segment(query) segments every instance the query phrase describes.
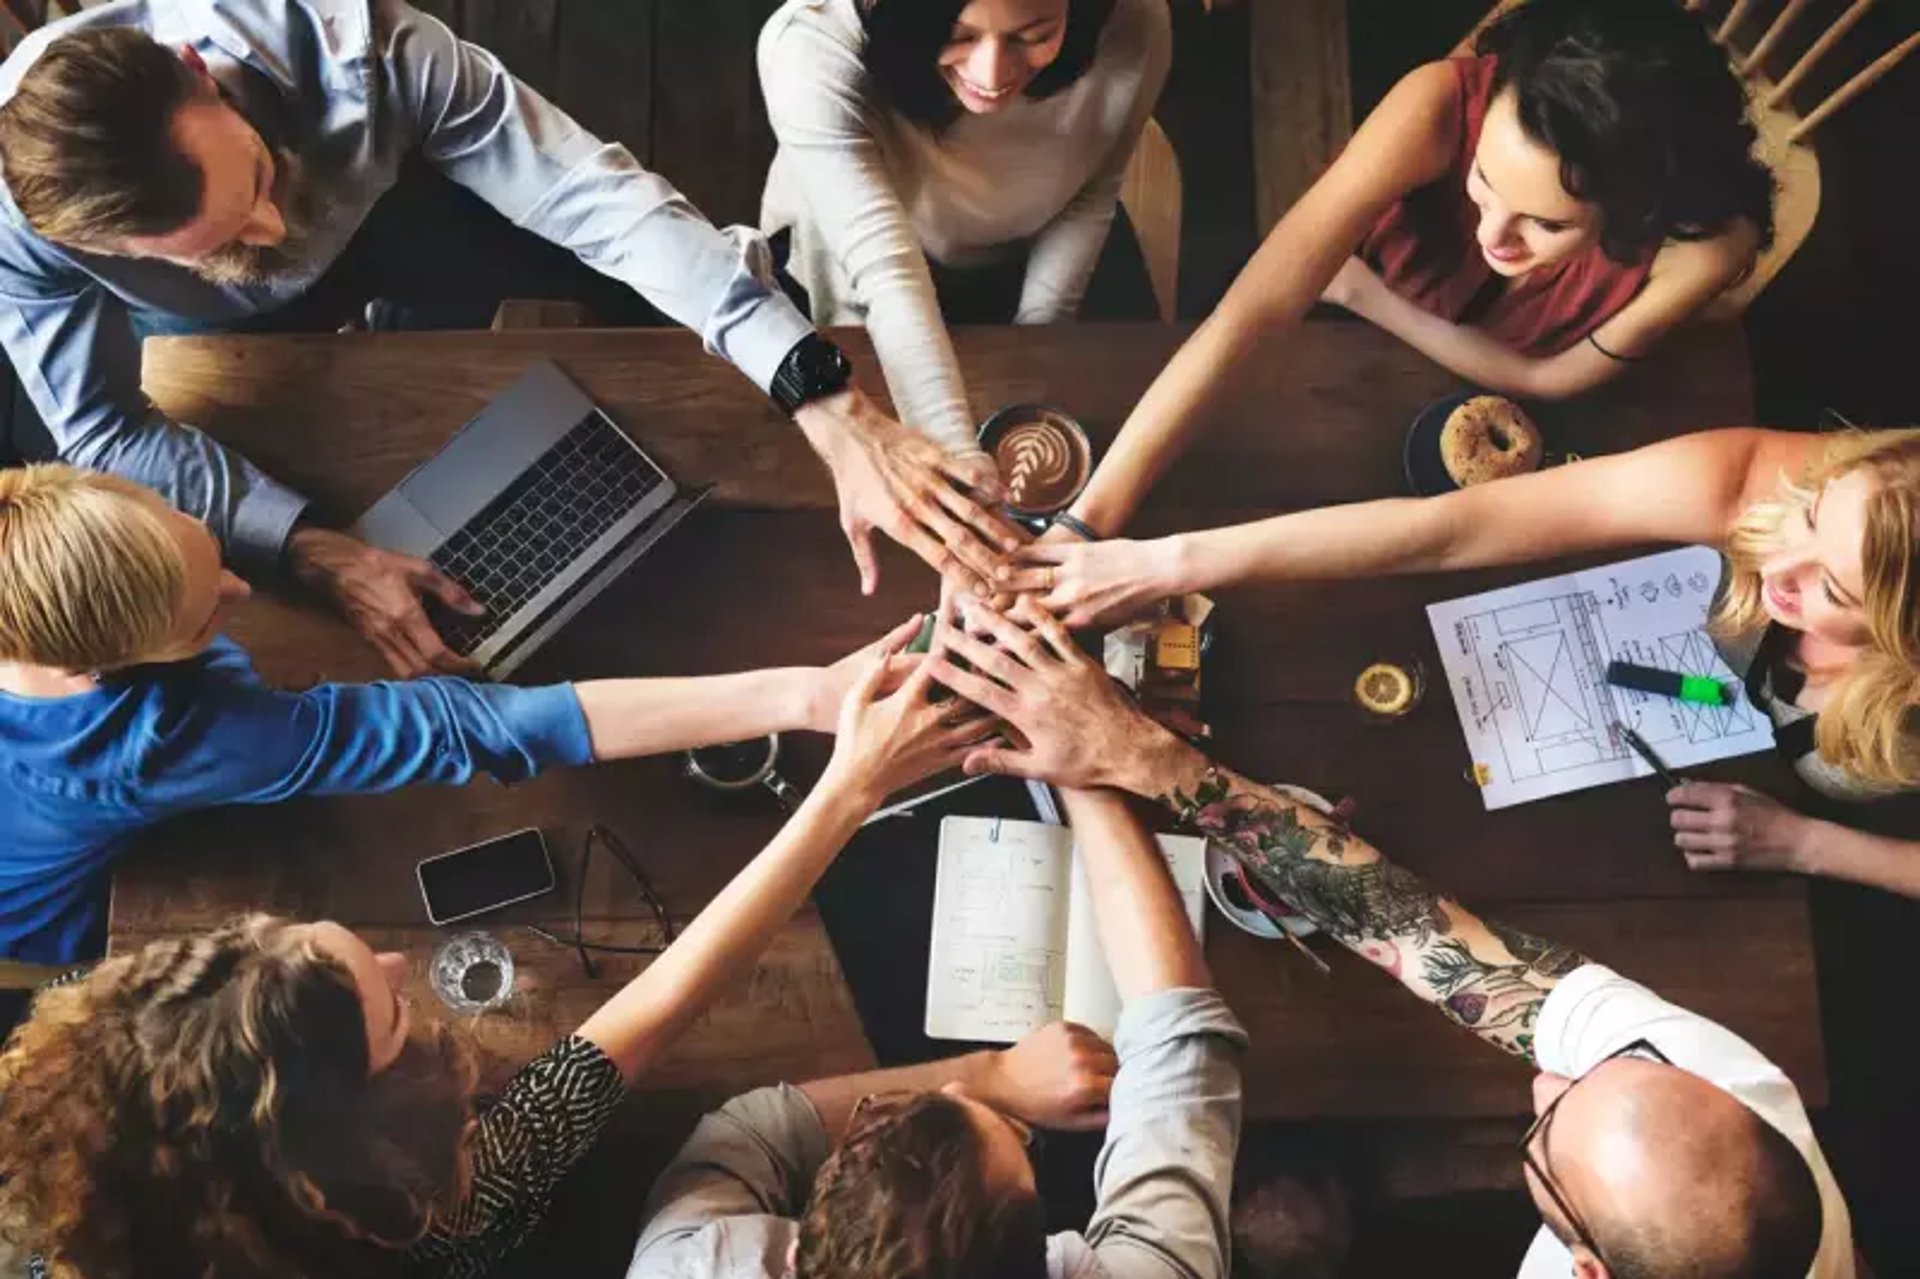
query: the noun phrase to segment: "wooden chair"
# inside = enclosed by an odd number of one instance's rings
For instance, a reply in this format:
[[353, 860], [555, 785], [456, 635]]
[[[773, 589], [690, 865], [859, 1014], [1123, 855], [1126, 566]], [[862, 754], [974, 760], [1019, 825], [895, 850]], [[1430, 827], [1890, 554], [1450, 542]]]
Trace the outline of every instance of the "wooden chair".
[[[1889, 72], [1920, 45], [1920, 30], [1908, 35], [1839, 86], [1802, 117], [1791, 98], [1813, 70], [1873, 6], [1876, 0], [1846, 0], [1846, 5], [1776, 82], [1767, 73], [1767, 63], [1809, 8], [1813, 0], [1786, 0], [1744, 55], [1737, 51], [1734, 40], [1754, 15], [1756, 0], [1733, 0], [1714, 30], [1714, 40], [1725, 48], [1748, 89], [1749, 113], [1759, 135], [1754, 154], [1776, 175], [1775, 238], [1747, 276], [1716, 298], [1704, 312], [1710, 318], [1736, 318], [1761, 293], [1804, 243], [1818, 215], [1821, 196], [1820, 168], [1811, 132]], [[1500, 0], [1453, 51], [1453, 57], [1468, 54], [1481, 28], [1522, 0]], [[1708, 0], [1681, 0], [1685, 8], [1707, 20]]]
[[1180, 164], [1169, 138], [1156, 120], [1149, 119], [1123, 175], [1120, 199], [1139, 242], [1162, 322], [1171, 322], [1176, 316], [1183, 203]]

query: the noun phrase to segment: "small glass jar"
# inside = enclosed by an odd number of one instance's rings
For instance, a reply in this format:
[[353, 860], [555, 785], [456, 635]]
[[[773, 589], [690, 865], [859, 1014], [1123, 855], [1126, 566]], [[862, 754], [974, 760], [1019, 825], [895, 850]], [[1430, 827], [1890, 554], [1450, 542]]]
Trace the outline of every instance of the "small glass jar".
[[1383, 724], [1398, 721], [1415, 711], [1423, 700], [1427, 682], [1424, 667], [1417, 659], [1397, 656], [1385, 656], [1372, 661], [1355, 676], [1350, 694], [1355, 705], [1368, 721]]
[[513, 996], [514, 962], [506, 946], [493, 934], [483, 931], [470, 931], [455, 935], [442, 944], [434, 955], [429, 972], [431, 987], [452, 1011], [465, 1014], [479, 1014], [504, 1005]]

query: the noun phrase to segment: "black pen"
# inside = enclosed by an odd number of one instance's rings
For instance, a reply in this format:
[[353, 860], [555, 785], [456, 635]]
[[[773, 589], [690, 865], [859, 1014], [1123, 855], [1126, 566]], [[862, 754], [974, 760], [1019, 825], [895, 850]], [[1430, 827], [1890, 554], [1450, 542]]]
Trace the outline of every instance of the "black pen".
[[1621, 725], [1620, 730], [1625, 740], [1655, 771], [1670, 790], [1680, 784], [1680, 780], [1646, 741], [1634, 728]]

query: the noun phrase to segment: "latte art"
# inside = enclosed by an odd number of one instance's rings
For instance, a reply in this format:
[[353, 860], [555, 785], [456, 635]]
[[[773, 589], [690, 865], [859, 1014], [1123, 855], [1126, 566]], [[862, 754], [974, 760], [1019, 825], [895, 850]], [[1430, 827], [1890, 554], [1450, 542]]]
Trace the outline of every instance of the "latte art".
[[1049, 423], [1024, 423], [1011, 428], [1000, 441], [997, 451], [1006, 481], [1009, 500], [1018, 505], [1029, 505], [1029, 492], [1038, 495], [1056, 488], [1074, 473], [1075, 455], [1063, 432]]
[[1039, 406], [1016, 406], [994, 416], [982, 431], [982, 443], [990, 450], [1005, 487], [1007, 507], [1022, 516], [1045, 516], [1063, 508], [1076, 497], [1090, 475], [1090, 450], [1084, 432], [1062, 413]]

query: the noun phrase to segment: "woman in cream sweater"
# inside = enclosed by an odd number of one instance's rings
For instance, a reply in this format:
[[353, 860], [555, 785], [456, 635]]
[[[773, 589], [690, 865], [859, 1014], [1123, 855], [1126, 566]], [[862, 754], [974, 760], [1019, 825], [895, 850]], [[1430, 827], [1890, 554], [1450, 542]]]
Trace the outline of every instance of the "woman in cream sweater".
[[1172, 50], [1166, 0], [789, 0], [766, 23], [757, 48], [760, 79], [779, 147], [763, 198], [762, 229], [789, 237], [788, 273], [806, 291], [816, 324], [864, 324], [870, 331], [900, 416], [956, 452], [973, 451], [976, 419], [942, 318], [1043, 324], [1075, 318], [1113, 221], [1122, 173], [1164, 83]]

